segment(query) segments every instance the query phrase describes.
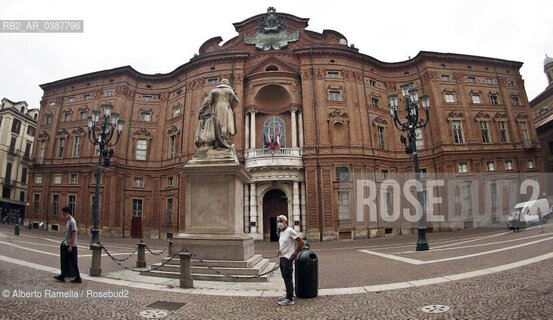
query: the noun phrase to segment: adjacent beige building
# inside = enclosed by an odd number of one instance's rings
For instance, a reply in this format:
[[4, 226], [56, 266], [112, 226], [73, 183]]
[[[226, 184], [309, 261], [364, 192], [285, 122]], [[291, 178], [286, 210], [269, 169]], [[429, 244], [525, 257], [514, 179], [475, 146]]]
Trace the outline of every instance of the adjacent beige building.
[[0, 211], [3, 222], [16, 222], [20, 218], [24, 218], [26, 207], [27, 178], [36, 127], [39, 111], [38, 109], [29, 109], [26, 101], [14, 102], [6, 98], [2, 98], [0, 108], [0, 181], [2, 185], [2, 191], [0, 201]]

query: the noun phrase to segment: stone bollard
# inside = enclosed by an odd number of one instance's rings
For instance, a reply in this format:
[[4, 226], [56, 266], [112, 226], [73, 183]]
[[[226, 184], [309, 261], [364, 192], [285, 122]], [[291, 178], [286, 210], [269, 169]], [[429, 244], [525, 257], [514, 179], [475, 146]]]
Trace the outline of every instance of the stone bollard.
[[18, 236], [19, 236], [20, 232], [20, 229], [19, 224], [15, 224], [14, 230], [14, 234]]
[[101, 255], [102, 247], [99, 243], [95, 243], [90, 245], [90, 249], [93, 251], [92, 256], [92, 260], [89, 275], [92, 276], [101, 276]]
[[146, 243], [142, 240], [141, 239], [139, 243], [137, 243], [138, 247], [138, 253], [137, 257], [136, 266], [138, 268], [142, 268], [146, 267], [145, 255], [145, 251]]
[[183, 288], [193, 288], [193, 280], [191, 276], [191, 268], [190, 263], [191, 253], [182, 252], [178, 254], [180, 258], [180, 287]]
[[173, 241], [171, 238], [168, 242], [168, 257], [170, 257], [174, 254], [173, 249]]

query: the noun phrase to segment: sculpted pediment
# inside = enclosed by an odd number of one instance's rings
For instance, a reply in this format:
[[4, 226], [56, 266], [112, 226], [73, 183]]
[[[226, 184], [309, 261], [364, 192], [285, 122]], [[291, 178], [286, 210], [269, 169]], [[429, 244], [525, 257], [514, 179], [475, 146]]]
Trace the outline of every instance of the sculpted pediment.
[[[299, 70], [282, 60], [276, 57], [268, 57], [263, 60], [252, 67], [248, 73], [250, 74], [254, 74], [262, 72], [271, 72], [269, 71], [265, 71], [269, 68], [274, 71], [287, 72], [298, 74]], [[277, 70], [273, 70], [275, 66]]]

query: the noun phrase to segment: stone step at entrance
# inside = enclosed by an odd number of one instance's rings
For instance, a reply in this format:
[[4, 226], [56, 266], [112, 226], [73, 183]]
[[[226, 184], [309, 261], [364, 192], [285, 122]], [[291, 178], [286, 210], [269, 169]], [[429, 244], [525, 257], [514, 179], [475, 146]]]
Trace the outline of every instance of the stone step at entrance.
[[[232, 278], [217, 274], [215, 270], [210, 269], [197, 259], [191, 259], [191, 275], [194, 280], [221, 281], [234, 282], [268, 282], [271, 274], [266, 275], [255, 278], [249, 278], [264, 273], [271, 270], [275, 267], [276, 263], [271, 262], [267, 259], [262, 258], [261, 255], [255, 255], [244, 261], [206, 260], [204, 262], [219, 271], [239, 278]], [[174, 259], [158, 269], [150, 271], [142, 271], [140, 275], [170, 278], [180, 278], [180, 259]], [[156, 263], [151, 266], [153, 269], [159, 267], [162, 263]], [[162, 262], [167, 262], [168, 258], [164, 258]]]

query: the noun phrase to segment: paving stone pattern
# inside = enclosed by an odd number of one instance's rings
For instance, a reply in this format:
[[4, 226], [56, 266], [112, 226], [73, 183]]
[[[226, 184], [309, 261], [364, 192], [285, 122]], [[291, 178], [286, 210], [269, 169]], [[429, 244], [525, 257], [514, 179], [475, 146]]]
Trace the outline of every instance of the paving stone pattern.
[[[236, 297], [183, 294], [131, 288], [129, 299], [17, 299], [0, 297], [0, 319], [144, 319], [138, 313], [152, 308], [147, 306], [159, 301], [183, 303], [182, 307], [175, 310], [166, 310], [168, 315], [162, 319], [553, 319], [553, 259], [534, 264], [489, 275], [434, 285], [373, 293], [327, 296], [310, 299], [296, 299], [296, 305], [283, 307], [277, 306], [277, 298], [253, 297]], [[50, 273], [0, 262], [0, 292], [6, 289], [46, 289], [62, 291], [67, 290], [123, 290], [128, 288], [90, 281], [78, 284], [56, 282]], [[438, 314], [423, 313], [421, 307], [438, 304], [449, 306], [451, 310]]]

